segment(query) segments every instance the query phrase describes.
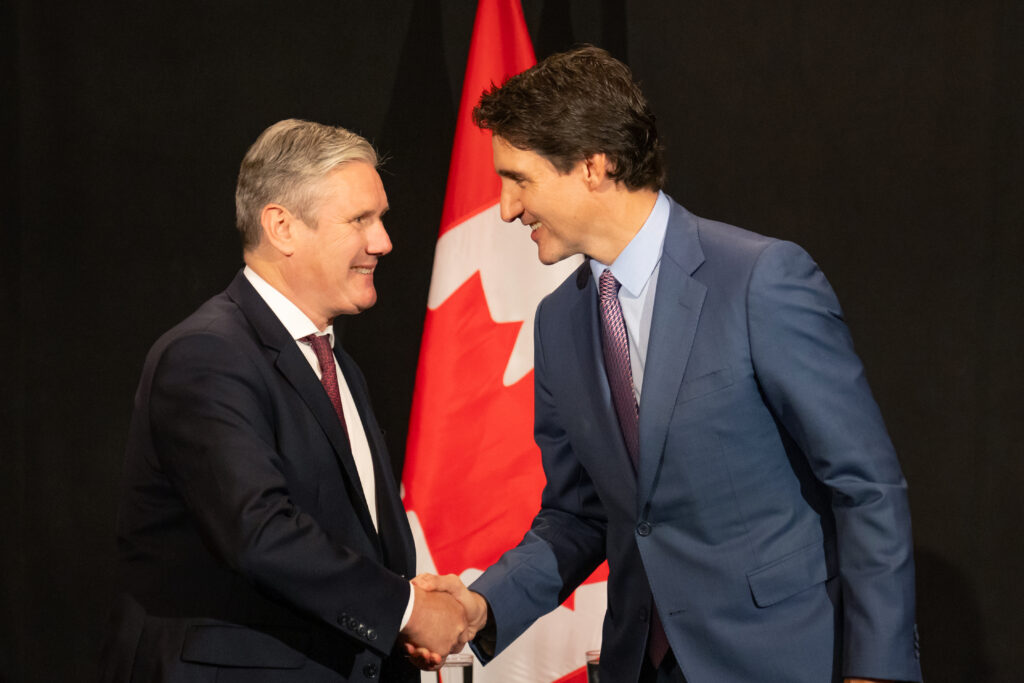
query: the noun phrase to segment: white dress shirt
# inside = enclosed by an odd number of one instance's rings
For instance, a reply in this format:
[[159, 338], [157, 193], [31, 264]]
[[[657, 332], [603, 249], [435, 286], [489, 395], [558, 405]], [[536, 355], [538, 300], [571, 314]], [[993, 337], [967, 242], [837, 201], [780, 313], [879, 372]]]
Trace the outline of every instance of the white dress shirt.
[[[333, 323], [329, 325], [322, 331], [292, 302], [250, 268], [246, 266], [243, 272], [245, 276], [291, 336], [319, 380], [322, 376], [318, 360], [310, 344], [298, 340], [311, 334], [327, 335], [333, 349], [334, 342]], [[344, 376], [335, 358], [334, 363], [350, 446], [360, 482], [375, 530], [378, 524], [375, 488], [375, 476], [371, 451], [359, 413]], [[403, 629], [413, 613], [414, 591], [410, 585], [410, 596], [401, 624]]]

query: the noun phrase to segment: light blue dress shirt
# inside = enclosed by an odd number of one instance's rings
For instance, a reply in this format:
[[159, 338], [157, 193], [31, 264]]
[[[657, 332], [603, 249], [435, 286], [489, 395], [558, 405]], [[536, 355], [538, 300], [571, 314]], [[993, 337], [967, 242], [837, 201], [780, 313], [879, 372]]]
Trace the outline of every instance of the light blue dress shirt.
[[605, 269], [609, 269], [621, 285], [618, 295], [622, 311], [628, 338], [634, 393], [639, 406], [658, 275], [670, 210], [669, 200], [663, 192], [659, 192], [655, 205], [640, 230], [610, 265], [591, 259], [590, 266], [596, 283]]

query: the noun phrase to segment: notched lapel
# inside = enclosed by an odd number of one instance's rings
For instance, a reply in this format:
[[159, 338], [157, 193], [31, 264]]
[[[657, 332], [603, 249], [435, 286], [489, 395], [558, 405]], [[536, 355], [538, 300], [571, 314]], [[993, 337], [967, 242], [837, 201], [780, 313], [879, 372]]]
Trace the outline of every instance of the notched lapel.
[[295, 346], [282, 349], [277, 357], [276, 367], [297, 392], [322, 428], [331, 444], [347, 478], [353, 485], [348, 488], [350, 495], [355, 496], [354, 507], [357, 511], [363, 524], [371, 538], [376, 535], [351, 451], [349, 441], [326, 392], [305, 358]]
[[240, 271], [227, 290], [228, 295], [237, 304], [261, 343], [276, 356], [273, 362], [276, 368], [299, 395], [326, 434], [344, 471], [346, 477], [352, 485], [347, 488], [356, 499], [352, 504], [371, 537], [376, 537], [347, 437], [322, 385], [283, 325]]
[[707, 290], [705, 285], [690, 276], [704, 260], [696, 229], [696, 219], [673, 202], [658, 279], [648, 347], [639, 417], [640, 460], [637, 503], [639, 512], [651, 497], [664, 455], [664, 446], [676, 399], [691, 352]]

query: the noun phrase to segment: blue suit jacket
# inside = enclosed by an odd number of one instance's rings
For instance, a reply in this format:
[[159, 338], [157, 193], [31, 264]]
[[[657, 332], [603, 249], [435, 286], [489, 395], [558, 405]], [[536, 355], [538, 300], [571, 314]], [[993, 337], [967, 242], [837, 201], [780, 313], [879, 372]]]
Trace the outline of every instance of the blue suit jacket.
[[471, 587], [486, 596], [495, 617], [498, 653], [541, 615], [553, 609], [606, 557], [610, 568], [601, 667], [606, 681], [636, 680], [644, 654], [650, 609], [657, 609], [676, 658], [690, 683], [773, 681], [820, 683], [852, 676], [920, 680], [914, 621], [914, 580], [910, 523], [905, 481], [832, 289], [809, 255], [795, 245], [696, 217], [673, 202], [658, 279], [639, 414], [640, 450], [638, 471], [634, 472], [622, 440], [601, 359], [596, 289], [586, 264], [539, 305], [535, 329], [536, 436], [547, 478], [541, 509], [521, 544], [507, 553]]
[[334, 352], [355, 400], [374, 458], [379, 533], [374, 528], [345, 433], [318, 378], [279, 320], [240, 272], [225, 292], [215, 297], [155, 343], [146, 360], [136, 398], [127, 451], [118, 529], [121, 593], [114, 608], [102, 662], [103, 681], [286, 681], [319, 682], [420, 680], [403, 655], [392, 656], [415, 564], [413, 542], [381, 433], [372, 413], [365, 380], [353, 360], [337, 345]]

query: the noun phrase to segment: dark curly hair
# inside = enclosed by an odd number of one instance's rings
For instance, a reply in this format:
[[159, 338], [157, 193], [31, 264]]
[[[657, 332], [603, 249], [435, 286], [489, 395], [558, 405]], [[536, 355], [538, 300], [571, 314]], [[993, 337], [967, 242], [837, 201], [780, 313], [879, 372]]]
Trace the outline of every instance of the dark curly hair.
[[560, 173], [567, 173], [579, 162], [603, 152], [610, 161], [610, 177], [632, 190], [646, 188], [658, 191], [664, 185], [665, 172], [653, 114], [627, 66], [599, 48], [587, 45], [565, 52], [552, 55], [531, 68], [510, 78], [501, 87], [494, 85], [482, 94], [473, 112], [473, 121], [478, 127], [489, 130], [515, 147], [536, 152], [552, 163]]

